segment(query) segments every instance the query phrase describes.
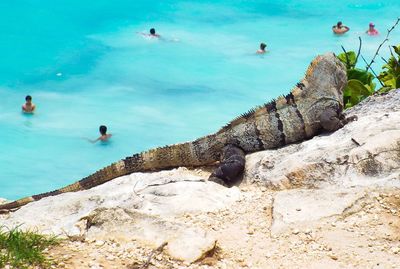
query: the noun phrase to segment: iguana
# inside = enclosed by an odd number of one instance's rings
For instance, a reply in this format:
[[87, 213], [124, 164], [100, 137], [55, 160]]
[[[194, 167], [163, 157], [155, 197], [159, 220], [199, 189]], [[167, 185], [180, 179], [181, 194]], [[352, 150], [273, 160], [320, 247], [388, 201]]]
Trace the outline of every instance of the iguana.
[[240, 177], [244, 169], [245, 161], [245, 154], [262, 150], [275, 148], [308, 139], [324, 131], [334, 131], [342, 127], [355, 118], [347, 118], [342, 114], [343, 106], [343, 99], [342, 92], [347, 82], [346, 69], [333, 53], [327, 53], [316, 57], [310, 64], [302, 81], [297, 84], [288, 95], [280, 97], [270, 102], [255, 108], [231, 121], [217, 132], [190, 142], [170, 145], [142, 152], [118, 161], [72, 184], [57, 190], [27, 197], [0, 206], [0, 211], [4, 212], [18, 208], [30, 202], [39, 200], [45, 197], [92, 188], [118, 177], [135, 172], [153, 171], [183, 166], [189, 167], [204, 166], [220, 162], [210, 177], [212, 179], [219, 179], [230, 185]]

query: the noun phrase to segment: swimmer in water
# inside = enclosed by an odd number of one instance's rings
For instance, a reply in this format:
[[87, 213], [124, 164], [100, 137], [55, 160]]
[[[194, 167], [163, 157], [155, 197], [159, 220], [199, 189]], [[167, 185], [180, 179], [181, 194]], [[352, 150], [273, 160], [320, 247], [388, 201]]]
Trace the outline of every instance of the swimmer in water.
[[25, 98], [26, 103], [22, 105], [22, 111], [25, 113], [34, 113], [34, 112], [36, 108], [35, 104], [33, 103], [32, 102], [32, 97], [29, 95], [28, 94]]
[[99, 131], [101, 135], [97, 139], [93, 140], [87, 139], [92, 143], [96, 143], [98, 141], [106, 142], [107, 141], [111, 138], [112, 134], [107, 134], [107, 127], [105, 125], [101, 125], [99, 128]]
[[138, 32], [139, 34], [143, 34], [142, 35], [151, 37], [155, 38], [159, 38], [162, 37], [158, 34], [156, 32], [154, 28], [151, 28], [149, 32], [150, 32], [149, 34]]
[[350, 28], [344, 25], [343, 25], [341, 21], [338, 21], [336, 25], [332, 26], [332, 30], [335, 34], [340, 35], [345, 33], [349, 31], [350, 29]]
[[366, 32], [367, 34], [372, 36], [377, 35], [379, 35], [379, 33], [375, 28], [375, 27], [374, 23], [370, 22], [369, 24], [369, 28]]
[[261, 43], [260, 45], [260, 49], [255, 52], [258, 54], [263, 54], [267, 52], [266, 49], [266, 44], [265, 43]]
[[175, 37], [171, 38], [165, 38], [165, 37], [158, 34], [156, 32], [154, 28], [151, 28], [149, 32], [150, 32], [149, 34], [140, 32], [137, 32], [137, 34], [140, 34], [144, 36], [152, 38], [156, 38], [163, 41], [173, 42], [177, 42], [181, 41], [179, 39]]
[[160, 36], [161, 35], [157, 34], [154, 28], [151, 28], [150, 31], [150, 36], [153, 37], [159, 38]]

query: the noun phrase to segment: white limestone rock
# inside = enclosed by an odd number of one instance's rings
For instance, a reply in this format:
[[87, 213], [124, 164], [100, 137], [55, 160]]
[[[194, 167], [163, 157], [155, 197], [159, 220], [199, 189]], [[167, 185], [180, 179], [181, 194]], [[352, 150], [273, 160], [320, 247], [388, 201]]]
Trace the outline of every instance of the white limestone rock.
[[358, 121], [350, 123], [343, 128], [333, 133], [320, 135], [302, 143], [287, 146], [279, 149], [262, 151], [246, 156], [246, 168], [244, 177], [245, 181], [262, 183], [274, 189], [287, 189], [301, 187], [320, 187], [326, 183], [344, 186], [372, 185], [400, 186], [400, 89], [383, 96], [372, 96], [354, 108], [348, 111], [348, 115], [358, 115]]
[[277, 192], [274, 197], [273, 212], [273, 219], [274, 221], [271, 228], [271, 232], [276, 234], [284, 231], [290, 228], [296, 228], [309, 225], [313, 222], [316, 222], [326, 218], [343, 215], [346, 211], [351, 209], [356, 203], [364, 198], [366, 194], [364, 190], [350, 189], [323, 189], [315, 190], [295, 189]]
[[183, 223], [173, 221], [174, 217], [190, 212], [193, 213], [210, 212], [225, 208], [240, 198], [240, 192], [237, 187], [231, 188], [226, 188], [213, 182], [209, 182], [202, 178], [182, 168], [154, 173], [135, 173], [128, 176], [121, 177], [91, 189], [74, 193], [67, 193], [47, 198], [28, 204], [17, 211], [6, 216], [0, 216], [0, 224], [9, 227], [19, 226], [24, 229], [34, 229], [43, 233], [72, 236], [73, 237], [80, 236], [92, 238], [124, 238], [128, 240], [140, 240], [149, 245], [156, 246], [163, 242], [168, 242], [168, 251], [174, 258], [190, 262], [196, 260], [215, 246], [215, 239], [209, 236], [206, 231], [189, 227]]
[[90, 240], [109, 239], [114, 239], [121, 243], [128, 242], [133, 239], [151, 247], [156, 248], [166, 242], [168, 243], [165, 248], [170, 255], [176, 259], [188, 262], [193, 262], [201, 258], [215, 247], [216, 241], [212, 236], [205, 231], [201, 229], [190, 227], [185, 224], [163, 219], [159, 217], [141, 213], [121, 208], [98, 208], [82, 219], [86, 221], [86, 227], [91, 227], [87, 230], [86, 238]]

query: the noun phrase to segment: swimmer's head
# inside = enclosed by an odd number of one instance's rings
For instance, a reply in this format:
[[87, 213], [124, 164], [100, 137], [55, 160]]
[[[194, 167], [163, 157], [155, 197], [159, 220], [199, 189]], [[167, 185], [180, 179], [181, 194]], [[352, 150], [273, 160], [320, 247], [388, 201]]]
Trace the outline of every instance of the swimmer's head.
[[374, 28], [375, 26], [373, 22], [370, 22], [369, 25], [370, 28]]
[[265, 43], [261, 43], [260, 45], [260, 49], [264, 51], [266, 47], [266, 44]]
[[343, 22], [339, 21], [337, 23], [337, 28], [341, 28], [342, 27], [342, 23]]
[[29, 95], [28, 94], [25, 98], [25, 99], [27, 102], [31, 102], [32, 101], [32, 97]]
[[151, 27], [150, 32], [151, 35], [155, 35], [156, 32], [154, 28], [152, 28]]
[[101, 135], [106, 135], [107, 129], [107, 127], [105, 125], [101, 125], [99, 128], [99, 133], [100, 131]]

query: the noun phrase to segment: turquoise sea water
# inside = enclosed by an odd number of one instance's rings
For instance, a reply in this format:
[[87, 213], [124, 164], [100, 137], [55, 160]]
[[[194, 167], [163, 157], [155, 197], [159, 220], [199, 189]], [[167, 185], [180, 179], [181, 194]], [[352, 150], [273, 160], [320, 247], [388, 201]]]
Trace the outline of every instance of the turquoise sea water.
[[[115, 0], [79, 1], [15, 0], [1, 1], [0, 38], [0, 197], [11, 199], [55, 189], [75, 181], [118, 159], [146, 149], [167, 144], [187, 141], [214, 131], [234, 117], [287, 91], [302, 77], [309, 62], [317, 55], [328, 51], [341, 52], [341, 44], [350, 50], [358, 48], [358, 35], [363, 37], [363, 54], [368, 60], [386, 34], [386, 29], [392, 25], [400, 14], [399, 0], [373, 1], [280, 1], [253, 0], [173, 1]], [[96, 138], [100, 124], [106, 124], [114, 137], [109, 144], [90, 144], [83, 137]], [[34, 116], [23, 115], [20, 110], [26, 94], [31, 94], [38, 108]], [[343, 36], [333, 36], [330, 27], [339, 20], [350, 26], [351, 31]], [[162, 35], [163, 40], [145, 38], [135, 32], [147, 32], [152, 26]], [[371, 20], [382, 35], [370, 38], [364, 34]], [[270, 53], [260, 57], [254, 54], [261, 42], [266, 42]], [[391, 35], [390, 44], [400, 44], [400, 26]], [[386, 46], [381, 55], [388, 56]]]

